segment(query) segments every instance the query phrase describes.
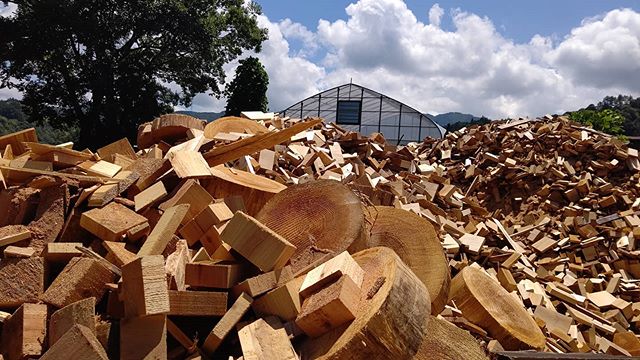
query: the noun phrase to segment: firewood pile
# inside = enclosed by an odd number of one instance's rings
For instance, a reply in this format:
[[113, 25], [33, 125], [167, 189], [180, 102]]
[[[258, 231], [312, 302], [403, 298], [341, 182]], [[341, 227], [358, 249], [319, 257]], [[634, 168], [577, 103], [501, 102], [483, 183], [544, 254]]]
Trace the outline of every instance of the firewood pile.
[[637, 152], [619, 140], [557, 117], [494, 122], [447, 134], [445, 138], [400, 146], [386, 142], [381, 133], [365, 137], [317, 119], [290, 119], [262, 113], [250, 112], [208, 123], [185, 115], [164, 115], [139, 127], [136, 150], [125, 138], [94, 151], [72, 149], [73, 144], [41, 145], [33, 128], [0, 137], [0, 359], [88, 359], [445, 359], [534, 358], [539, 351], [559, 354], [596, 353], [600, 356], [640, 356], [640, 215], [640, 165]]

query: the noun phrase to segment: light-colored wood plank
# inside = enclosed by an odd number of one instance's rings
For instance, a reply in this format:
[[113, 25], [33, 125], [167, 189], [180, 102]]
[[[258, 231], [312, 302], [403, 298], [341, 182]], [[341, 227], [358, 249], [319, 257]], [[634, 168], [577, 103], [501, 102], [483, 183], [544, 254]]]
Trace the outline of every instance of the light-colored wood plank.
[[357, 287], [360, 287], [364, 278], [364, 272], [347, 251], [344, 251], [333, 258], [320, 265], [309, 272], [304, 279], [299, 291], [300, 295], [305, 299], [342, 276], [350, 277]]
[[224, 289], [228, 289], [234, 286], [242, 279], [243, 275], [242, 266], [236, 263], [197, 262], [186, 264], [185, 283], [192, 287], [217, 288]]
[[131, 159], [136, 159], [137, 157], [133, 148], [127, 138], [123, 138], [110, 144], [106, 145], [102, 147], [97, 150], [97, 154], [104, 160], [111, 162], [114, 162], [116, 154], [127, 157]]
[[4, 250], [3, 254], [5, 258], [28, 258], [34, 255], [36, 250], [32, 247], [25, 247], [7, 246]]
[[300, 286], [304, 280], [304, 276], [300, 276], [282, 285], [260, 297], [253, 303], [252, 307], [255, 313], [259, 316], [273, 315], [277, 316], [285, 321], [295, 320], [301, 309], [301, 299], [299, 293]]
[[140, 212], [151, 206], [161, 200], [167, 195], [167, 191], [164, 185], [161, 181], [159, 181], [134, 196], [135, 208], [135, 212]]
[[164, 266], [164, 257], [161, 255], [153, 255], [149, 256], [143, 256], [127, 264], [122, 267], [122, 291], [125, 303], [125, 312], [127, 316], [144, 316], [160, 314], [165, 314], [170, 311], [169, 296]]
[[181, 316], [223, 316], [227, 310], [227, 292], [189, 291], [183, 291], [169, 290], [170, 311], [168, 315]]
[[201, 212], [210, 204], [213, 202], [213, 197], [201, 186], [193, 179], [187, 179], [171, 198], [160, 204], [158, 208], [162, 210], [166, 210], [174, 206], [181, 204], [185, 204], [189, 205], [188, 211], [181, 224], [184, 225], [191, 220]]
[[90, 210], [81, 214], [80, 225], [85, 229], [105, 241], [119, 241], [128, 230], [133, 227], [147, 222], [147, 219], [126, 207], [117, 203], [113, 202], [104, 207]]
[[138, 252], [138, 256], [154, 255], [158, 255], [163, 253], [167, 245], [175, 233], [188, 212], [189, 208], [189, 204], [181, 204], [166, 210], [161, 217]]
[[0, 247], [1, 247], [17, 243], [17, 242], [24, 241], [30, 239], [32, 235], [31, 231], [27, 229], [22, 229], [24, 230], [18, 230], [17, 232], [5, 235], [0, 238]]
[[263, 271], [269, 271], [275, 269], [282, 268], [287, 262], [297, 248], [285, 239], [250, 216], [242, 212], [236, 212], [233, 217], [226, 226], [220, 236], [221, 240], [229, 245], [240, 254]]
[[54, 263], [67, 263], [73, 258], [82, 256], [82, 252], [76, 248], [84, 245], [79, 242], [70, 243], [62, 242], [54, 242], [52, 243], [48, 243], [45, 249], [44, 254], [45, 259], [49, 262]]
[[115, 265], [121, 268], [124, 265], [128, 263], [137, 259], [137, 255], [134, 253], [126, 249], [126, 243], [118, 242], [114, 242], [104, 241], [102, 244], [108, 252], [106, 259], [113, 263]]
[[93, 360], [107, 360], [108, 358], [105, 350], [96, 337], [95, 332], [83, 325], [75, 324], [42, 356], [40, 360], [74, 359]]
[[296, 353], [285, 329], [279, 319], [275, 317], [271, 317], [264, 319], [259, 319], [237, 331], [241, 346], [244, 360], [280, 359], [281, 360], [296, 360], [299, 358]]
[[182, 179], [189, 178], [206, 178], [212, 176], [209, 166], [199, 151], [177, 151], [169, 156], [170, 161], [177, 176]]
[[120, 321], [120, 360], [167, 360], [167, 316], [163, 314], [140, 317], [125, 318]]
[[202, 350], [207, 356], [212, 357], [214, 353], [218, 348], [222, 342], [240, 320], [244, 316], [251, 306], [253, 299], [247, 294], [243, 293], [234, 303], [231, 307], [219, 321], [207, 336], [202, 346]]
[[16, 360], [41, 356], [46, 346], [47, 326], [47, 306], [44, 304], [35, 304], [25, 303], [18, 308], [9, 318], [4, 321], [2, 328], [2, 342], [1, 350], [2, 354], [6, 356], [8, 360]]

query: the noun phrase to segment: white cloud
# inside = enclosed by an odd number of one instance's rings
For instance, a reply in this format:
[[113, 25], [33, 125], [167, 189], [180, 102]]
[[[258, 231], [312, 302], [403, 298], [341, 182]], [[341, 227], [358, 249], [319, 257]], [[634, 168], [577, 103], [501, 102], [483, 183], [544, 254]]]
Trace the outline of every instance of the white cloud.
[[10, 3], [6, 6], [0, 3], [0, 17], [7, 17], [13, 15], [17, 8], [17, 5], [13, 3]]
[[[640, 96], [640, 13], [627, 9], [614, 10], [596, 17], [586, 19], [565, 37], [560, 39], [536, 35], [526, 42], [519, 43], [504, 37], [490, 19], [458, 9], [443, 9], [436, 3], [429, 11], [429, 23], [421, 22], [402, 0], [360, 0], [346, 7], [347, 19], [334, 21], [320, 20], [316, 29], [310, 29], [290, 19], [272, 23], [265, 15], [259, 17], [259, 24], [269, 29], [269, 37], [258, 56], [269, 72], [270, 84], [268, 93], [270, 110], [279, 111], [319, 91], [350, 81], [366, 86], [404, 102], [424, 112], [437, 113], [459, 111], [495, 117], [557, 113], [576, 109], [598, 101], [607, 95], [622, 93]], [[191, 109], [201, 111], [221, 111], [226, 101], [199, 94]], [[225, 66], [227, 81], [231, 81], [238, 62]], [[439, 27], [444, 16], [449, 16], [453, 25], [450, 31]]]
[[444, 13], [444, 11], [437, 2], [430, 9], [428, 13], [428, 16], [430, 24], [436, 27], [440, 27], [440, 25], [441, 19]]

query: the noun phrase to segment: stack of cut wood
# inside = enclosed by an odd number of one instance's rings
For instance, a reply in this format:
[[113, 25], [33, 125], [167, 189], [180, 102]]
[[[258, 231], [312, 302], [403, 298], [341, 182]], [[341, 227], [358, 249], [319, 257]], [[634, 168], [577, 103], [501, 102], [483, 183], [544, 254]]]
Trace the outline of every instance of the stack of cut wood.
[[559, 118], [498, 122], [449, 134], [443, 139], [399, 147], [386, 143], [381, 134], [364, 137], [318, 119], [285, 119], [269, 114], [253, 112], [208, 123], [185, 115], [164, 115], [139, 127], [136, 151], [126, 138], [92, 152], [72, 150], [72, 144], [40, 145], [33, 128], [0, 137], [0, 295], [1, 353], [6, 359], [45, 358], [195, 359], [200, 358], [289, 359], [389, 358], [394, 359], [484, 359], [503, 350], [529, 350], [639, 355], [640, 315], [640, 250], [636, 250], [635, 236], [640, 236], [640, 181], [638, 153], [614, 139]]

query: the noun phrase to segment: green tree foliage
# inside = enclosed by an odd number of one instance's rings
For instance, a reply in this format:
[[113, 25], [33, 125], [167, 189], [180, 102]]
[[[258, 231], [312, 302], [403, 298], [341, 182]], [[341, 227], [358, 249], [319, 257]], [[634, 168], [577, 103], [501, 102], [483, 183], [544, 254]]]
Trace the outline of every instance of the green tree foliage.
[[600, 131], [616, 136], [624, 134], [623, 124], [624, 122], [624, 118], [617, 110], [611, 109], [604, 109], [600, 110], [594, 109], [582, 109], [569, 114], [570, 119], [579, 123], [590, 126], [594, 129]]
[[598, 109], [613, 109], [620, 113], [624, 117], [623, 127], [626, 136], [640, 136], [640, 98], [634, 98], [629, 95], [619, 95], [617, 96], [608, 96], [598, 103], [596, 107]]
[[150, 120], [159, 114], [172, 111], [174, 105], [189, 106], [196, 93], [208, 92], [215, 96], [221, 96], [220, 84], [224, 82], [223, 65], [237, 58], [246, 50], [260, 51], [261, 44], [266, 38], [266, 30], [259, 28], [256, 16], [261, 11], [258, 5], [240, 0], [26, 0], [13, 2], [19, 5], [14, 16], [0, 19], [0, 86], [17, 88], [25, 94], [22, 101], [29, 118], [57, 125], [78, 125], [80, 129], [80, 147], [87, 146], [94, 148], [124, 136], [135, 137], [135, 128], [139, 123]]
[[250, 57], [239, 61], [240, 65], [237, 67], [235, 77], [225, 90], [225, 94], [228, 100], [225, 113], [226, 116], [239, 116], [241, 111], [267, 111], [268, 102], [266, 94], [268, 88], [269, 80], [268, 75], [264, 67], [256, 57]]
[[54, 145], [71, 141], [77, 141], [79, 130], [77, 127], [70, 127], [64, 126], [55, 128], [46, 122], [34, 123], [30, 122], [22, 111], [22, 107], [19, 101], [14, 99], [0, 100], [0, 135], [3, 135], [33, 127], [35, 127], [40, 142]]
[[458, 130], [464, 127], [469, 127], [475, 125], [483, 125], [488, 123], [492, 121], [484, 116], [482, 116], [482, 117], [474, 119], [468, 122], [460, 122], [451, 123], [447, 124], [446, 128], [447, 132], [453, 132]]

